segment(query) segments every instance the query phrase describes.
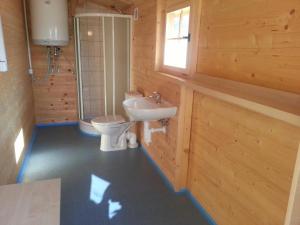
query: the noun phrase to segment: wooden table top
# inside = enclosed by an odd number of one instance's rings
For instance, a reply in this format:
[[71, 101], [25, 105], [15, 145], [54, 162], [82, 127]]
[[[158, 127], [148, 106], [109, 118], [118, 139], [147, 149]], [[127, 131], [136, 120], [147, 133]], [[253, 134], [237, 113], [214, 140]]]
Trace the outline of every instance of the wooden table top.
[[53, 180], [48, 180], [29, 183], [0, 186], [0, 225], [60, 225], [60, 203], [61, 183], [60, 179], [55, 179]]

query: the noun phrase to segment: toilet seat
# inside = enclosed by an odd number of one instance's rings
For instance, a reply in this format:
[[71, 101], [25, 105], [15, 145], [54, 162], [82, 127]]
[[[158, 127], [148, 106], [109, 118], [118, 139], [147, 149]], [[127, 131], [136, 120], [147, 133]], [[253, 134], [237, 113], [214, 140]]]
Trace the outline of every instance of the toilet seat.
[[130, 128], [131, 122], [126, 122], [124, 118], [122, 116], [118, 115], [111, 115], [107, 116], [102, 116], [91, 120], [92, 125], [94, 126], [96, 130], [100, 133], [101, 137], [100, 150], [105, 151], [127, 150], [127, 130]]
[[102, 116], [92, 119], [92, 123], [97, 124], [103, 126], [107, 126], [114, 125], [126, 122], [124, 118], [122, 116], [118, 115], [110, 115], [106, 116]]

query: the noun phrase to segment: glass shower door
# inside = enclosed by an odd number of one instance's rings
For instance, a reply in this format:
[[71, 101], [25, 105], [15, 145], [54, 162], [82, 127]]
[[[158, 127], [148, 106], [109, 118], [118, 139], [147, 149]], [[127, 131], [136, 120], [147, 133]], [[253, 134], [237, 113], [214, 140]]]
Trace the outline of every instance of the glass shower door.
[[81, 106], [83, 115], [81, 119], [86, 120], [105, 114], [105, 87], [104, 67], [103, 30], [103, 25], [101, 17], [89, 17], [85, 18], [80, 18], [79, 23], [79, 41], [80, 55], [79, 53], [81, 68], [81, 78], [80, 82], [81, 100]]
[[105, 30], [104, 36], [105, 40], [105, 54], [106, 82], [107, 114], [112, 115], [116, 114], [121, 115], [125, 115], [122, 103], [124, 99], [125, 92], [130, 89], [129, 88], [130, 62], [130, 19], [126, 18], [110, 17], [105, 17], [103, 21]]
[[104, 115], [125, 115], [122, 105], [125, 92], [129, 89], [130, 67], [130, 24], [131, 22], [129, 18], [102, 16], [92, 17], [80, 17], [75, 19], [76, 31], [76, 42], [78, 81], [80, 120], [89, 120], [96, 117]]

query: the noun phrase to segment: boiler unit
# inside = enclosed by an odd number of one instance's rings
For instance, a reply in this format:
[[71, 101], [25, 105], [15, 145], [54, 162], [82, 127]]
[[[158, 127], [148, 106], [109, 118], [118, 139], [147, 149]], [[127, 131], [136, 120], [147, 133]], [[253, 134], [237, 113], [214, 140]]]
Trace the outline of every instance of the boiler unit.
[[30, 0], [31, 27], [32, 39], [33, 44], [38, 45], [47, 46], [48, 52], [48, 75], [58, 73], [60, 69], [59, 67], [58, 60], [61, 53], [61, 46], [65, 46], [69, 43], [68, 20], [68, 4], [67, 0]]

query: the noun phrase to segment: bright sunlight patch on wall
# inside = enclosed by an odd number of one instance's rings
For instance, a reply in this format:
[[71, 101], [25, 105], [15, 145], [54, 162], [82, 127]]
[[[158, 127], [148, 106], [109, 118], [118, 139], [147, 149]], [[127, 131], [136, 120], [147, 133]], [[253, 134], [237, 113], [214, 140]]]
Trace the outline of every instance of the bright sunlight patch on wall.
[[15, 155], [16, 163], [18, 164], [20, 158], [24, 149], [24, 140], [23, 129], [21, 129], [15, 141], [14, 145]]

